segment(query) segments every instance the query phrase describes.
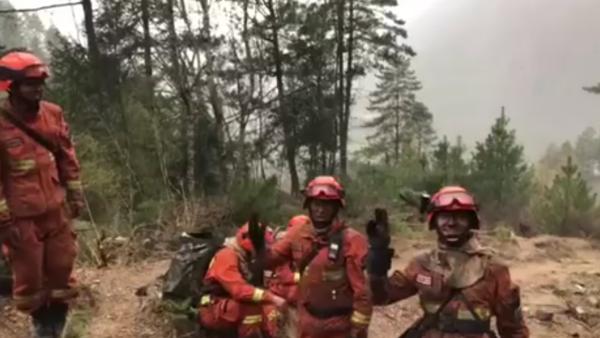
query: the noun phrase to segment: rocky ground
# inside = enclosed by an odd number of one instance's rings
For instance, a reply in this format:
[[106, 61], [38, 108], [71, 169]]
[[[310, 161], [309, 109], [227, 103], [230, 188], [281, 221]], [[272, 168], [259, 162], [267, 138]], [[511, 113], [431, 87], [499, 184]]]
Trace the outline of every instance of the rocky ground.
[[[541, 236], [529, 239], [513, 237], [501, 240], [490, 238], [483, 240], [496, 249], [500, 257], [510, 265], [513, 279], [522, 287], [524, 309], [533, 337], [548, 338], [570, 337], [593, 338], [600, 337], [600, 246], [581, 239]], [[177, 336], [157, 304], [157, 290], [154, 286], [158, 277], [167, 270], [168, 259], [147, 259], [134, 264], [117, 264], [101, 269], [79, 269], [78, 275], [84, 288], [67, 337], [114, 338], [155, 337], [164, 338]], [[379, 338], [396, 338], [408, 324], [418, 318], [420, 314], [415, 298], [404, 302], [377, 309], [371, 327], [371, 336]], [[27, 319], [14, 311], [8, 302], [0, 302], [0, 338], [27, 338]], [[425, 239], [395, 239], [395, 247], [398, 254], [393, 265], [399, 269], [414, 255], [427, 249], [430, 242]]]

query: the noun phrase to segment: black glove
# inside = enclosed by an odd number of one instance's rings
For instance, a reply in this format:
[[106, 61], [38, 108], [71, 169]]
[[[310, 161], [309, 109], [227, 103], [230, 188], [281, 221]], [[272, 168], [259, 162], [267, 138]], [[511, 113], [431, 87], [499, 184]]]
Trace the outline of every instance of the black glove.
[[366, 226], [366, 230], [370, 246], [367, 258], [367, 270], [369, 274], [377, 276], [386, 276], [388, 271], [391, 267], [391, 263], [394, 253], [393, 249], [389, 248], [390, 240], [390, 235], [387, 211], [384, 209], [375, 209], [375, 219], [368, 222]]
[[249, 224], [249, 233], [250, 239], [253, 245], [253, 247], [257, 254], [262, 254], [265, 250], [265, 233], [266, 227], [259, 222], [257, 214], [253, 214], [250, 219]]
[[5, 244], [12, 248], [16, 248], [19, 244], [21, 239], [20, 231], [16, 226], [12, 225], [8, 225], [0, 225], [0, 244], [4, 243]]

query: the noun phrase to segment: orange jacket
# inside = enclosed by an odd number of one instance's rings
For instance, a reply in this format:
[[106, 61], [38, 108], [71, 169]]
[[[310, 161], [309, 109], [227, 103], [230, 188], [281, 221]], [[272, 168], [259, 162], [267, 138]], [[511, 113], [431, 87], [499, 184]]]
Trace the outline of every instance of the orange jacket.
[[291, 264], [283, 264], [277, 267], [273, 270], [273, 274], [269, 282], [269, 290], [278, 295], [284, 298], [291, 304], [296, 304], [298, 295], [298, 284], [300, 277], [299, 273], [293, 270]]
[[[501, 338], [529, 338], [529, 331], [525, 323], [521, 312], [519, 287], [512, 283], [508, 268], [503, 264], [490, 260], [485, 268], [482, 278], [470, 286], [461, 289], [462, 294], [482, 320], [488, 321], [491, 316], [495, 316], [498, 332]], [[435, 313], [439, 306], [450, 296], [450, 288], [446, 283], [443, 275], [429, 268], [431, 260], [436, 258], [430, 254], [423, 254], [412, 260], [403, 272], [396, 271], [388, 279], [374, 276], [370, 277], [373, 298], [376, 304], [381, 305], [393, 303], [417, 294], [419, 295], [421, 305], [425, 313]], [[473, 320], [473, 316], [464, 300], [455, 296], [440, 314], [446, 318], [464, 319]], [[425, 332], [423, 338], [483, 338], [489, 335], [483, 334], [444, 333], [439, 329], [433, 328]]]
[[204, 278], [204, 285], [212, 285], [216, 284], [223, 288], [232, 299], [241, 302], [252, 302], [257, 303], [270, 302], [272, 298], [271, 292], [254, 286], [249, 283], [248, 276], [245, 276], [247, 268], [242, 258], [244, 254], [241, 248], [237, 248], [233, 245], [227, 246], [218, 251], [214, 257]]
[[[58, 208], [65, 202], [65, 189], [76, 191], [81, 191], [80, 168], [69, 133], [69, 127], [64, 119], [62, 109], [58, 106], [48, 102], [42, 101], [37, 115], [30, 119], [21, 118], [29, 127], [62, 149], [63, 155], [57, 158], [41, 145], [29, 137], [0, 114], [0, 220], [7, 220], [12, 216], [17, 218], [37, 216]], [[4, 109], [10, 113], [15, 113], [7, 100], [0, 103]]]
[[[313, 245], [321, 246], [319, 252], [306, 267], [299, 284], [300, 291], [298, 301], [299, 305], [304, 306], [318, 299], [318, 306], [326, 306], [328, 302], [333, 308], [346, 301], [342, 298], [349, 296], [352, 315], [351, 320], [353, 325], [359, 327], [365, 327], [369, 325], [372, 312], [372, 304], [364, 272], [364, 266], [368, 248], [367, 240], [363, 235], [348, 227], [342, 222], [337, 222], [327, 236], [331, 236], [335, 231], [343, 231], [341, 267], [328, 259], [328, 238], [318, 237], [311, 223], [292, 227], [281, 240], [273, 244], [267, 252], [267, 265], [276, 266], [286, 262], [293, 262], [295, 266], [301, 266], [303, 261], [313, 250]], [[325, 297], [321, 296], [326, 293]]]

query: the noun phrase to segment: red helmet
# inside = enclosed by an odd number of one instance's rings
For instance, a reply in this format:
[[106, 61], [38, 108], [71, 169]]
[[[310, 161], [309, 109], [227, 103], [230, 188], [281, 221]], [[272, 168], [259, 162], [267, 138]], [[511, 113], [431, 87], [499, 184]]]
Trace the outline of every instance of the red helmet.
[[304, 191], [305, 198], [304, 207], [307, 208], [309, 199], [331, 200], [335, 200], [339, 201], [342, 207], [345, 207], [345, 201], [344, 197], [345, 195], [343, 186], [332, 176], [318, 176], [308, 183], [307, 187]]
[[[237, 244], [247, 252], [253, 253], [254, 249], [249, 233], [249, 224], [247, 223], [238, 229], [236, 234], [236, 238]], [[265, 230], [265, 243], [272, 243], [274, 240], [273, 232], [271, 228], [267, 227]], [[259, 226], [263, 226], [262, 224]]]
[[474, 228], [479, 228], [479, 219], [477, 215], [478, 210], [478, 206], [473, 196], [465, 189], [459, 186], [448, 186], [441, 189], [431, 198], [428, 209], [427, 219], [430, 229], [434, 228], [433, 220], [436, 214], [441, 211], [468, 211], [473, 212], [476, 216], [477, 221]]
[[296, 216], [295, 216], [291, 219], [290, 220], [287, 225], [287, 229], [289, 229], [293, 227], [299, 226], [311, 223], [311, 221], [309, 217], [305, 215], [298, 215]]
[[13, 81], [19, 78], [37, 78], [44, 79], [49, 76], [49, 71], [44, 62], [32, 53], [20, 51], [15, 51], [7, 54], [0, 58], [0, 68], [3, 68], [12, 73], [11, 79], [2, 81], [0, 81], [0, 91], [7, 91]]

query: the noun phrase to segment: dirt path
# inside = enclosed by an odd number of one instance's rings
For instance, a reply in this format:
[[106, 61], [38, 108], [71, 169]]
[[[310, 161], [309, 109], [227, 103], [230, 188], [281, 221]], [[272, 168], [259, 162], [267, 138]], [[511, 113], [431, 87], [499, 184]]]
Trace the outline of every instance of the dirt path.
[[138, 337], [152, 335], [150, 328], [144, 328], [140, 323], [140, 310], [143, 305], [142, 300], [136, 296], [136, 289], [150, 285], [168, 268], [168, 261], [164, 260], [131, 266], [119, 266], [104, 270], [83, 271], [80, 278], [84, 284], [89, 283], [95, 294], [103, 295], [98, 300], [97, 309], [88, 327], [88, 338]]

